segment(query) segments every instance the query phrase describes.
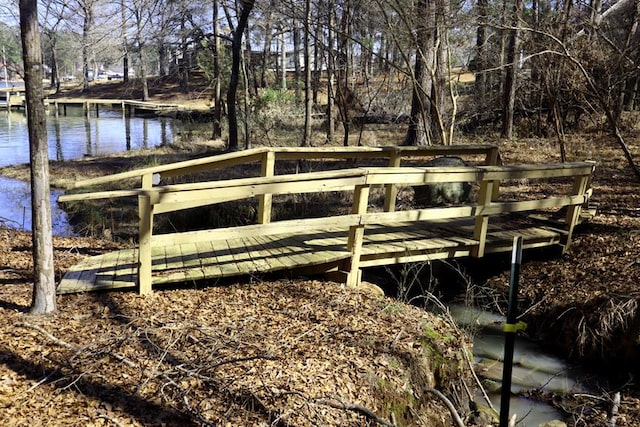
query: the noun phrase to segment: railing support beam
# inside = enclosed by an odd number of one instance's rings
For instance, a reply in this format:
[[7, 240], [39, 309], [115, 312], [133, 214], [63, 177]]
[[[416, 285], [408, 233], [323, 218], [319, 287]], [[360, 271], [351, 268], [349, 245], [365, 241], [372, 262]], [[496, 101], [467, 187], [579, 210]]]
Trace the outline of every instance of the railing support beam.
[[488, 229], [489, 216], [483, 213], [482, 208], [490, 205], [493, 199], [493, 192], [496, 182], [483, 180], [480, 184], [477, 207], [479, 211], [475, 218], [474, 239], [478, 241], [477, 246], [472, 251], [472, 256], [480, 258], [484, 256], [486, 241], [486, 237]]
[[[138, 262], [138, 282], [139, 294], [146, 295], [152, 293], [152, 250], [151, 243], [153, 223], [153, 212], [154, 206], [151, 202], [151, 197], [148, 195], [138, 195], [139, 213], [139, 239]], [[147, 174], [142, 177], [142, 189], [151, 189], [153, 180], [152, 174]]]
[[[258, 217], [258, 222], [261, 224], [267, 224], [271, 222], [272, 210], [272, 194], [269, 193], [259, 196]], [[263, 154], [261, 166], [261, 177], [270, 177], [274, 176], [275, 170], [275, 151], [267, 151]]]
[[[393, 184], [386, 184], [385, 189], [384, 212], [393, 212], [395, 211], [398, 189], [397, 185]], [[401, 154], [399, 150], [396, 150], [391, 153], [389, 161], [389, 167], [400, 167], [401, 163]]]
[[[346, 285], [353, 287], [359, 286], [361, 278], [360, 262], [365, 228], [364, 224], [359, 224], [350, 227], [348, 239], [347, 248], [351, 255], [349, 262], [349, 266]], [[365, 215], [367, 211], [370, 188], [368, 185], [360, 185], [355, 188], [351, 214]]]

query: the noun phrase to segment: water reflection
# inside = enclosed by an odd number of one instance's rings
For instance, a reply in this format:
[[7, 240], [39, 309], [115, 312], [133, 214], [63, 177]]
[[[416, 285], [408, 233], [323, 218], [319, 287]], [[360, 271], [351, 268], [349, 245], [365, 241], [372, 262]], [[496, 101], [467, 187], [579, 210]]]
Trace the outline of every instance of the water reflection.
[[[30, 188], [29, 183], [6, 178], [0, 177], [0, 206], [0, 223], [5, 226], [21, 230], [30, 231], [32, 226]], [[52, 224], [53, 234], [58, 235], [67, 236], [72, 235], [72, 230], [68, 222], [66, 214], [57, 204], [57, 198], [61, 192], [53, 190], [51, 194]]]
[[[68, 106], [64, 109], [66, 114], [56, 114], [55, 110], [51, 111], [47, 118], [47, 125], [49, 152], [49, 159], [63, 161], [89, 156], [107, 155], [119, 152], [165, 145], [172, 141], [175, 133], [173, 120], [167, 118], [149, 117], [132, 117], [123, 113], [121, 109], [107, 109], [93, 110], [86, 114], [82, 107]], [[0, 166], [29, 163], [29, 151], [27, 121], [24, 112], [12, 112], [2, 111], [0, 115]]]
[[[68, 106], [60, 111], [51, 108], [47, 117], [47, 126], [49, 157], [52, 160], [65, 161], [90, 156], [108, 155], [119, 152], [154, 147], [171, 143], [176, 133], [174, 120], [166, 118], [129, 116], [120, 109], [93, 109], [88, 114], [81, 106], [75, 107]], [[29, 163], [29, 145], [27, 119], [24, 112], [0, 110], [0, 167], [9, 165]], [[30, 188], [28, 183], [0, 177], [0, 223], [13, 228], [31, 230], [31, 217]], [[52, 212], [54, 235], [69, 235], [72, 231], [67, 222], [66, 214], [57, 205], [57, 192], [52, 190]]]

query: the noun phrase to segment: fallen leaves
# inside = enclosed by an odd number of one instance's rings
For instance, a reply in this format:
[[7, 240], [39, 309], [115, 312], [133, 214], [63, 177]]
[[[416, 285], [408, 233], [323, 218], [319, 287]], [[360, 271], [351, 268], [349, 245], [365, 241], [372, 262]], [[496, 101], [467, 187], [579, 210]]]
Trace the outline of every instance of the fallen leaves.
[[[388, 299], [343, 288], [336, 284], [311, 281], [282, 281], [267, 283], [243, 284], [201, 289], [156, 291], [150, 298], [141, 298], [132, 293], [90, 294], [60, 296], [58, 313], [53, 317], [32, 318], [15, 311], [0, 308], [0, 328], [9, 332], [11, 346], [1, 351], [11, 361], [0, 366], [0, 397], [0, 402], [12, 410], [0, 412], [0, 420], [20, 421], [30, 411], [32, 426], [52, 421], [72, 425], [149, 425], [161, 421], [169, 424], [192, 423], [201, 424], [258, 425], [280, 419], [288, 425], [365, 425], [365, 412], [329, 406], [321, 399], [337, 399], [351, 408], [365, 408], [385, 420], [392, 414], [381, 392], [405, 396], [405, 405], [412, 405], [408, 395], [419, 393], [423, 385], [411, 371], [428, 354], [423, 347], [426, 343], [445, 355], [455, 354], [459, 347], [449, 348], [447, 343], [431, 341], [424, 336], [424, 324], [443, 335], [457, 334], [445, 321], [416, 308], [400, 305], [392, 314], [386, 310]], [[418, 418], [427, 410], [448, 413], [442, 403], [431, 397], [433, 405], [413, 408]], [[445, 388], [464, 374], [462, 370], [436, 384]], [[16, 377], [16, 370], [30, 371], [29, 379]], [[0, 287], [0, 299], [8, 290]], [[465, 340], [461, 335], [455, 345]]]

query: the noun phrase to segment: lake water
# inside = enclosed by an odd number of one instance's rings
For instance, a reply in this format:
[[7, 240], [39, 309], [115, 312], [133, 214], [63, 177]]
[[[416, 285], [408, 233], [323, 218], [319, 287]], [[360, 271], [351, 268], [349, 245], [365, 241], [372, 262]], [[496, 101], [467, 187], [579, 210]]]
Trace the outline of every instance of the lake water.
[[[177, 133], [175, 120], [167, 118], [143, 117], [125, 117], [119, 109], [100, 109], [97, 115], [95, 110], [86, 116], [81, 107], [68, 107], [65, 115], [55, 115], [50, 113], [47, 118], [48, 147], [50, 160], [65, 161], [90, 156], [106, 155], [120, 152], [154, 147], [171, 143]], [[27, 119], [23, 111], [7, 112], [0, 104], [0, 167], [17, 164], [29, 163], [29, 149]], [[15, 228], [30, 230], [31, 226], [29, 187], [28, 183], [2, 178], [0, 182], [0, 223]], [[52, 190], [52, 210], [55, 235], [68, 235], [70, 231], [64, 212], [56, 206], [57, 192]]]
[[[100, 110], [98, 118], [93, 111], [90, 117], [85, 116], [81, 107], [68, 107], [66, 116], [49, 115], [47, 119], [48, 146], [50, 160], [64, 161], [89, 156], [105, 155], [123, 151], [157, 146], [171, 142], [174, 135], [173, 119], [164, 118], [124, 117], [119, 110]], [[27, 120], [24, 112], [15, 112], [0, 111], [0, 166], [29, 163], [29, 150]]]

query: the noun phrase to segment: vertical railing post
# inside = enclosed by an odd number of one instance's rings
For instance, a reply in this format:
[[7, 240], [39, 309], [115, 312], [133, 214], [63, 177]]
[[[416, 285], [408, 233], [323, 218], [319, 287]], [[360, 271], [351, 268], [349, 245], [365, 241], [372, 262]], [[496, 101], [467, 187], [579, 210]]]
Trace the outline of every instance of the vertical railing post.
[[[574, 229], [578, 222], [581, 213], [582, 205], [570, 205], [568, 208], [565, 219], [567, 226], [567, 230], [568, 232], [565, 244], [563, 248], [563, 253], [565, 253], [569, 248], [571, 244]], [[590, 175], [582, 175], [580, 176], [575, 176], [574, 178], [572, 190], [572, 195], [583, 195], [586, 193], [590, 180]]]
[[[259, 196], [258, 216], [258, 223], [263, 224], [267, 224], [271, 222], [272, 210], [272, 194], [269, 193]], [[270, 150], [264, 153], [263, 155], [261, 167], [261, 177], [272, 177], [275, 173], [275, 152]]]
[[[359, 286], [361, 277], [360, 263], [364, 234], [365, 225], [360, 222], [350, 227], [349, 232], [347, 248], [351, 254], [347, 276], [346, 285], [353, 287]], [[355, 187], [353, 203], [351, 213], [353, 214], [364, 215], [367, 211], [370, 189], [369, 185], [359, 185]]]
[[484, 256], [486, 241], [486, 236], [488, 228], [489, 216], [482, 212], [484, 207], [488, 207], [491, 203], [493, 199], [492, 197], [494, 188], [496, 181], [488, 181], [483, 179], [480, 184], [477, 207], [479, 212], [476, 215], [474, 230], [474, 239], [478, 241], [477, 246], [472, 249], [472, 256], [480, 258]]
[[[139, 294], [143, 295], [150, 294], [152, 290], [152, 250], [151, 243], [153, 223], [153, 213], [154, 207], [151, 201], [151, 197], [149, 193], [138, 195], [139, 223], [139, 239], [138, 262], [138, 280]], [[153, 178], [152, 174], [145, 174], [142, 178], [142, 190], [151, 190], [153, 183]]]
[[[385, 189], [384, 212], [393, 212], [395, 211], [398, 189], [396, 184], [385, 184]], [[391, 152], [389, 160], [389, 167], [394, 167], [392, 168], [400, 167], [401, 163], [401, 155], [400, 150], [396, 149]]]
[[[486, 166], [501, 166], [501, 161], [498, 147], [493, 147], [489, 149], [486, 155], [485, 162]], [[499, 196], [499, 188], [500, 182], [500, 180], [493, 181], [492, 197], [491, 201], [497, 201]]]

